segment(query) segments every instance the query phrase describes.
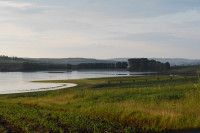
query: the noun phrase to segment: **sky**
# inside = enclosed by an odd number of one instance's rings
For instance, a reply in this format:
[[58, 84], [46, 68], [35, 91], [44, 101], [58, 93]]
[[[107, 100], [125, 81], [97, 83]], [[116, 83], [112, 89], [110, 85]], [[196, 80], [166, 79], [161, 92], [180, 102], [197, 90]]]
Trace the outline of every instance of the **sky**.
[[179, 58], [200, 59], [200, 0], [0, 0], [0, 55], [16, 56], [21, 57], [44, 58], [66, 58], [71, 57], [94, 58], [102, 59], [117, 58], [140, 58], [144, 57], [149, 58]]

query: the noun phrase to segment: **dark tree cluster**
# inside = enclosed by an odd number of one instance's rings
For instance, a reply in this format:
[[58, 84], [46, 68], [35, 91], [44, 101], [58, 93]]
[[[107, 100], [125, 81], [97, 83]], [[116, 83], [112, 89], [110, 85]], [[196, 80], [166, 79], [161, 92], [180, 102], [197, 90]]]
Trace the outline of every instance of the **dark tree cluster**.
[[22, 64], [22, 70], [25, 71], [32, 71], [43, 70], [47, 70], [62, 69], [71, 69], [71, 65], [58, 64], [54, 64], [40, 63], [25, 62]]
[[126, 62], [117, 62], [116, 65], [116, 69], [127, 69], [128, 65], [128, 63]]
[[170, 64], [168, 62], [164, 63], [162, 63], [158, 61], [153, 60], [149, 60], [146, 58], [133, 58], [128, 60], [129, 66], [129, 70], [134, 71], [163, 71], [170, 70]]
[[13, 56], [13, 57], [6, 56], [4, 55], [0, 55], [0, 60], [24, 60], [22, 58], [18, 58]]
[[77, 65], [77, 69], [127, 69], [128, 63], [126, 62], [119, 62], [115, 63], [85, 63], [79, 64]]
[[14, 62], [10, 63], [2, 62], [0, 60], [0, 71], [6, 72], [7, 71], [16, 71], [20, 69], [21, 69], [21, 64], [19, 63], [12, 63]]

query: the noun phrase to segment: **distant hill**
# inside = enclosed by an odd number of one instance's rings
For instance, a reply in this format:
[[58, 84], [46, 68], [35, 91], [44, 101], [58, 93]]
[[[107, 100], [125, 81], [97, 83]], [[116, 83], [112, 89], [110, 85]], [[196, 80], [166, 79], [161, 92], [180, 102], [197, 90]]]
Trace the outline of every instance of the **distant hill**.
[[86, 58], [26, 58], [26, 59], [38, 62], [52, 63], [59, 64], [70, 64], [75, 65], [83, 63], [114, 63], [117, 61], [107, 60], [94, 59]]
[[179, 66], [183, 66], [181, 65], [189, 66], [196, 65], [200, 65], [200, 60], [198, 59], [191, 59], [177, 58], [152, 58], [152, 59], [162, 62], [169, 62], [172, 66], [176, 66], [174, 65]]
[[114, 58], [112, 59], [107, 59], [109, 60], [119, 62], [128, 62], [128, 59], [130, 58]]

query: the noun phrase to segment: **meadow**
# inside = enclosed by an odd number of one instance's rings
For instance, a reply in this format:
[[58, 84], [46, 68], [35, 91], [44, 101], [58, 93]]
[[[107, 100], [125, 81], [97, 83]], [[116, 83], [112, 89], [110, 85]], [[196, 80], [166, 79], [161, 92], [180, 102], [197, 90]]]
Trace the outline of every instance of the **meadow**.
[[52, 91], [27, 93], [6, 95], [0, 95], [0, 133], [13, 132], [76, 132], [155, 132], [192, 131], [199, 131], [200, 127], [200, 89], [199, 78], [196, 76], [175, 76], [171, 77], [167, 76], [130, 76], [128, 77], [96, 78], [92, 79], [65, 80], [39, 81], [36, 82], [68, 83], [75, 83], [79, 85], [75, 87]]

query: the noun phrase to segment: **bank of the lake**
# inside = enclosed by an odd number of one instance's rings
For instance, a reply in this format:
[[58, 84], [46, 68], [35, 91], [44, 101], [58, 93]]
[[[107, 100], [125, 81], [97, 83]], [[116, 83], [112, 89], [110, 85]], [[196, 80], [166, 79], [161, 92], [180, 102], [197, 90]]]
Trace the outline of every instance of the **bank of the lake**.
[[118, 71], [92, 70], [91, 71], [87, 70], [88, 71], [47, 71], [27, 72], [0, 72], [0, 94], [18, 93], [27, 92], [40, 91], [64, 88], [62, 86], [66, 87], [70, 87], [75, 85], [68, 83], [69, 84], [55, 83], [42, 83], [44, 84], [38, 83], [34, 83], [30, 81], [43, 80], [60, 80], [79, 79], [91, 78], [104, 77], [110, 77], [123, 76], [136, 75], [151, 74], [148, 72], [134, 72], [122, 71]]
[[198, 130], [200, 127], [200, 106], [199, 102], [200, 98], [200, 89], [197, 77], [181, 77], [177, 76], [172, 78], [167, 76], [140, 76], [131, 76], [127, 77], [115, 77], [83, 79], [44, 81], [48, 83], [73, 83], [78, 84], [78, 86], [70, 88], [52, 91], [27, 93], [23, 94], [1, 95], [0, 98], [0, 132], [82, 132], [156, 132], [171, 131]]

